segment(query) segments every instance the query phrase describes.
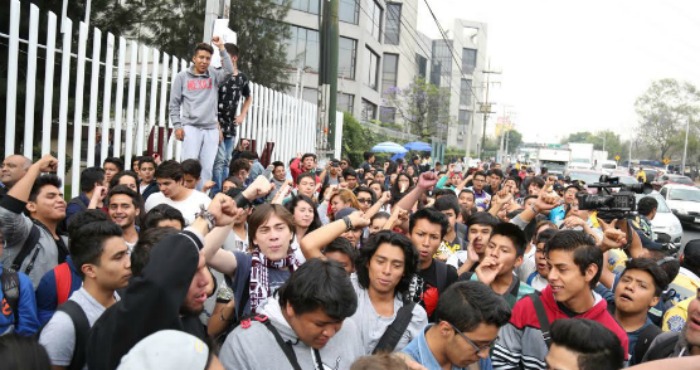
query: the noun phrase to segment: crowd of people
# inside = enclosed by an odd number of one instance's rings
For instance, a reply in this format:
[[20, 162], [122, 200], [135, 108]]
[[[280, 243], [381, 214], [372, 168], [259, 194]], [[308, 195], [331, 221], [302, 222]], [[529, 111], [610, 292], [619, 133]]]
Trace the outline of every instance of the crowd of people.
[[[237, 50], [215, 40], [229, 75], [208, 68], [211, 47], [197, 46], [193, 67], [176, 80], [171, 107], [180, 106], [177, 135], [190, 154], [177, 161], [146, 155], [134, 158], [127, 171], [121, 158], [106, 158], [100, 167], [85, 168], [80, 175], [80, 195], [65, 202], [56, 159], [49, 154], [35, 162], [18, 154], [2, 161], [0, 201], [1, 261], [0, 369], [147, 369], [582, 369], [659, 368], [692, 369], [700, 348], [700, 240], [689, 241], [679, 257], [657, 242], [651, 226], [658, 204], [652, 196], [640, 199], [637, 214], [613, 220], [578, 206], [586, 185], [541, 171], [486, 161], [471, 169], [460, 163], [429, 163], [418, 155], [405, 161], [379, 160], [368, 151], [360, 164], [343, 157], [321, 162], [313, 152], [271, 163], [267, 172], [258, 155], [242, 139], [235, 149], [236, 129], [249, 101], [245, 78], [236, 68]], [[227, 126], [215, 150], [217, 127]], [[210, 106], [212, 83], [221, 88]]]

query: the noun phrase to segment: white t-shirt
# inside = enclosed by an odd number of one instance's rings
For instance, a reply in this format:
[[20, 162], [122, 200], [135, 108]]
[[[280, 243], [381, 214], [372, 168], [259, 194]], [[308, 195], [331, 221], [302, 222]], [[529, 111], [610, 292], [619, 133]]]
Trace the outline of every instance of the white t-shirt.
[[528, 278], [536, 269], [536, 263], [535, 259], [536, 247], [535, 245], [530, 244], [530, 251], [526, 251], [523, 257], [523, 261], [521, 265], [517, 267], [515, 271], [518, 277], [521, 281], [526, 282]]
[[200, 210], [200, 205], [204, 205], [207, 209], [212, 200], [205, 194], [196, 190], [192, 190], [191, 194], [185, 199], [181, 201], [174, 201], [171, 199], [164, 196], [162, 192], [155, 193], [148, 197], [145, 206], [146, 213], [151, 210], [151, 209], [160, 204], [167, 204], [179, 210], [182, 214], [186, 222], [186, 226], [190, 225], [195, 220], [195, 216]]
[[[47, 351], [52, 365], [66, 367], [69, 365], [72, 358], [75, 346], [75, 330], [74, 325], [70, 317], [65, 313], [61, 311], [57, 311], [46, 325], [42, 331], [39, 339], [39, 343], [44, 346]], [[106, 309], [83, 288], [80, 289], [74, 292], [69, 299], [77, 303], [84, 311], [91, 328]], [[115, 299], [119, 301], [119, 297], [115, 291]], [[87, 370], [87, 365], [82, 368]]]

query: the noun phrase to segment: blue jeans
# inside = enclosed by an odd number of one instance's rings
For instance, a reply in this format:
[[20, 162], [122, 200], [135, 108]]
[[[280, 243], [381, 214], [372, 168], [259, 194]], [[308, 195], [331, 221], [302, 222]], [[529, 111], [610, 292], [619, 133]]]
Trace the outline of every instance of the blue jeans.
[[223, 182], [229, 176], [229, 165], [232, 155], [233, 148], [235, 140], [234, 136], [229, 138], [225, 138], [219, 145], [213, 169], [213, 180], [216, 184], [211, 190], [210, 194], [212, 197], [221, 191]]

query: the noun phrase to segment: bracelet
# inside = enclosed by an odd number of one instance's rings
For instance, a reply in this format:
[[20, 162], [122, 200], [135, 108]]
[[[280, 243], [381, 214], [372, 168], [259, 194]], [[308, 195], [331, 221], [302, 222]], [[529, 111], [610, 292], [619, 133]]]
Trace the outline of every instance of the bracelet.
[[348, 216], [346, 216], [341, 219], [345, 222], [346, 226], [346, 231], [350, 231], [354, 229], [351, 221]]
[[251, 202], [241, 193], [240, 193], [234, 197], [234, 201], [235, 201], [237, 207], [243, 209], [249, 208], [251, 206]]
[[200, 204], [200, 211], [194, 216], [198, 218], [203, 218], [207, 223], [208, 231], [210, 231], [214, 228], [215, 224], [215, 217], [210, 212], [206, 210], [203, 204]]
[[539, 214], [539, 212], [533, 204], [531, 207], [531, 209], [535, 215]]

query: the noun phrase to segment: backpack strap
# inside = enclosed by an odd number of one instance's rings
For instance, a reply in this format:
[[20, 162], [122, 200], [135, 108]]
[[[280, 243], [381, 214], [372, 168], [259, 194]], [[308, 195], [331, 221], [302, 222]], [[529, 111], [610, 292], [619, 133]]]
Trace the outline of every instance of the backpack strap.
[[20, 268], [22, 264], [32, 251], [35, 250], [34, 255], [32, 259], [32, 263], [29, 264], [24, 272], [28, 275], [33, 267], [33, 262], [36, 258], [38, 251], [39, 250], [35, 248], [40, 238], [40, 230], [37, 225], [33, 224], [31, 228], [30, 232], [28, 236], [19, 252], [11, 264], [11, 268], [16, 271], [20, 271]]
[[65, 262], [58, 265], [54, 270], [54, 275], [56, 287], [57, 297], [57, 304], [60, 305], [67, 301], [69, 297], [71, 292], [72, 280], [72, 275], [69, 263]]
[[70, 318], [74, 326], [75, 332], [75, 345], [73, 355], [68, 370], [78, 370], [83, 368], [86, 363], [86, 352], [90, 326], [88, 319], [84, 311], [76, 301], [68, 300], [57, 309], [67, 314]]
[[536, 312], [537, 317], [540, 324], [540, 328], [542, 335], [548, 349], [551, 345], [551, 341], [550, 324], [543, 304], [538, 293], [534, 293], [529, 295], [533, 303], [534, 308]]
[[648, 350], [656, 336], [662, 332], [660, 328], [655, 325], [651, 324], [645, 327], [639, 334], [638, 339], [634, 347], [634, 360], [633, 364], [637, 364], [641, 363], [644, 356]]
[[0, 276], [0, 280], [2, 284], [2, 291], [6, 300], [12, 311], [14, 318], [14, 324], [16, 328], [19, 322], [18, 308], [20, 291], [20, 285], [18, 273], [12, 269], [4, 269]]
[[412, 311], [415, 306], [414, 301], [403, 305], [398, 311], [394, 320], [386, 329], [373, 351], [372, 354], [376, 354], [381, 352], [385, 352], [389, 353], [393, 352], [412, 319], [413, 315]]
[[446, 286], [447, 282], [447, 266], [444, 262], [438, 261], [434, 261], [436, 264], [437, 286], [438, 292], [441, 293], [443, 292]]
[[280, 348], [281, 348], [292, 366], [294, 370], [302, 370], [299, 364], [295, 353], [292, 347], [291, 343], [284, 341], [279, 332], [272, 324], [267, 316], [262, 315], [258, 315], [253, 318], [257, 321], [265, 325], [265, 326], [273, 335]]

